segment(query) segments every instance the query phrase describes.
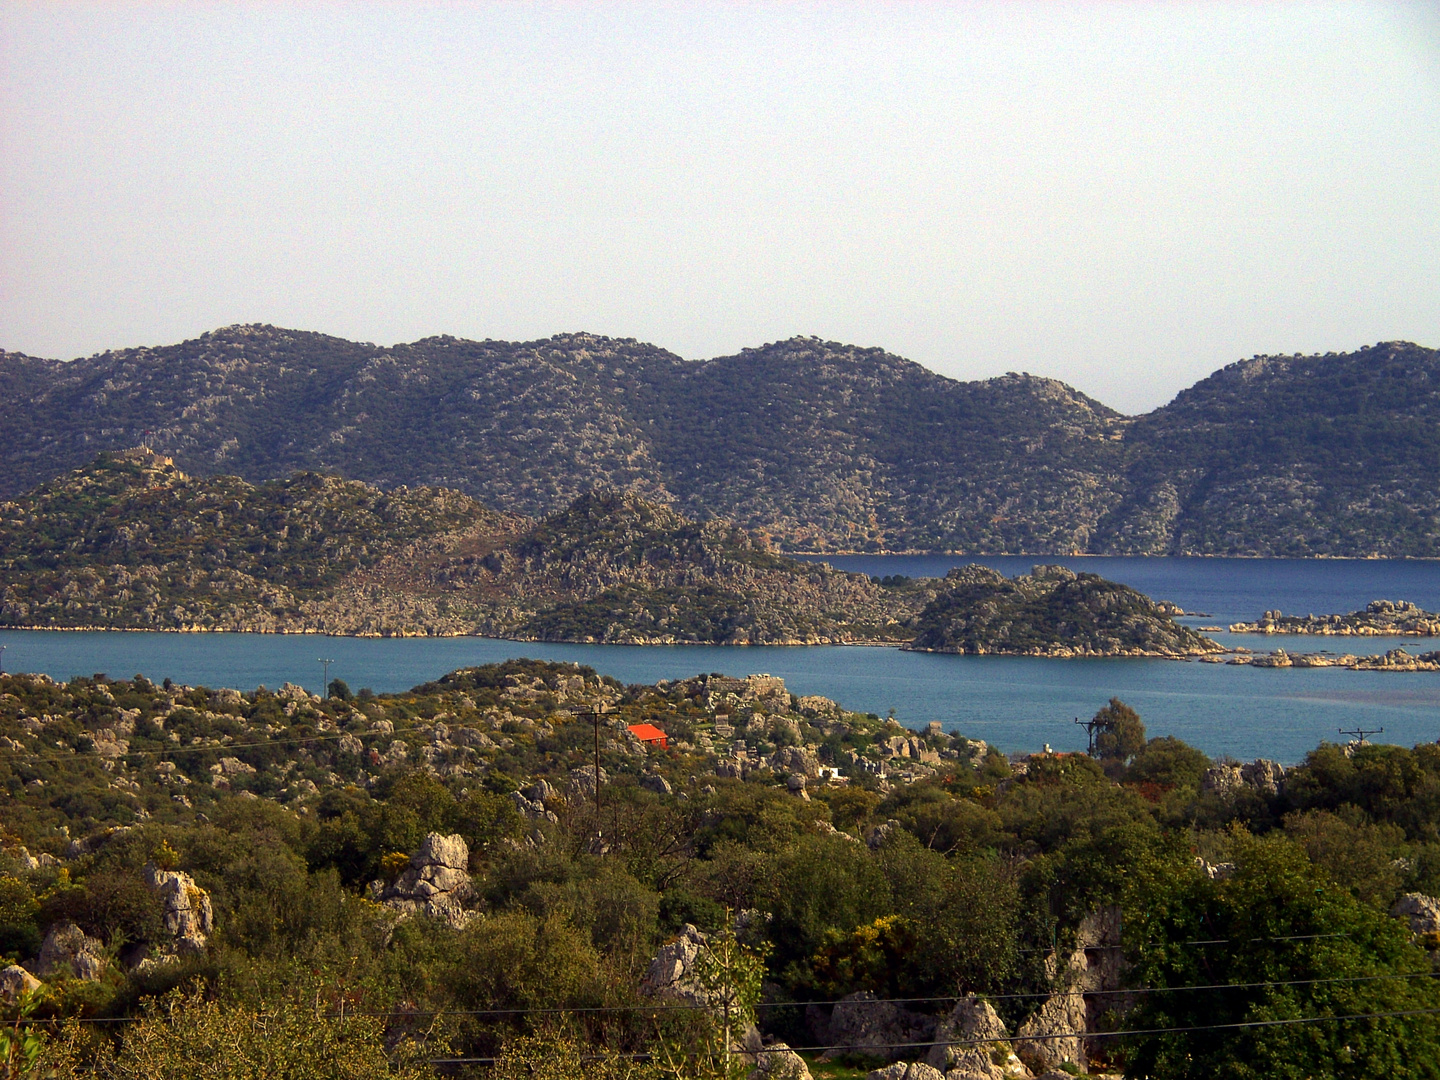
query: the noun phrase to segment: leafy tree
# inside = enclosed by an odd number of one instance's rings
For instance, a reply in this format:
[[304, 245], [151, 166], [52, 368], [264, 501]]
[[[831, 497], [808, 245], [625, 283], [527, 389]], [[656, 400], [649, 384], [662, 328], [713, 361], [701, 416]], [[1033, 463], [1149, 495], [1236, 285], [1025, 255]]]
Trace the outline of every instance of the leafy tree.
[[[1426, 953], [1410, 943], [1407, 928], [1330, 883], [1295, 844], [1281, 837], [1254, 838], [1240, 834], [1233, 847], [1237, 870], [1230, 880], [1209, 880], [1179, 855], [1137, 864], [1128, 880], [1126, 943], [1132, 984], [1150, 988], [1127, 1018], [1128, 1028], [1180, 1030], [1132, 1037], [1127, 1076], [1184, 1080], [1218, 1077], [1293, 1080], [1308, 1078], [1434, 1077], [1440, 1074], [1440, 1018], [1423, 1012], [1440, 1006]], [[1226, 983], [1225, 990], [1180, 989]], [[1396, 1012], [1416, 1014], [1400, 1017], [1377, 1015]]]
[[1168, 788], [1198, 789], [1204, 773], [1212, 764], [1210, 758], [1201, 751], [1172, 736], [1150, 738], [1131, 760], [1125, 775], [1126, 782], [1155, 784]]
[[1108, 704], [1097, 712], [1093, 718], [1096, 729], [1095, 746], [1096, 756], [1103, 761], [1124, 763], [1145, 748], [1145, 728], [1138, 713], [1117, 698], [1111, 698]]

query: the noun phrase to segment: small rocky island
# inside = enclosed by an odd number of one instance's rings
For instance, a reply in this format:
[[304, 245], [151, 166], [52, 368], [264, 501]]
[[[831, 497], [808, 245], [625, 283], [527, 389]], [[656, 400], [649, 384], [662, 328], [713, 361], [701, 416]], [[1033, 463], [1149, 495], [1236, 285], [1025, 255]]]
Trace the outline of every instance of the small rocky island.
[[1279, 610], [1267, 611], [1255, 622], [1230, 624], [1229, 632], [1240, 634], [1286, 634], [1332, 636], [1440, 636], [1440, 614], [1427, 612], [1410, 601], [1372, 600], [1364, 610], [1347, 614], [1307, 615], [1283, 615]]
[[1176, 622], [1167, 608], [1132, 588], [1089, 573], [1076, 573], [1060, 566], [1036, 566], [1030, 574], [1010, 579], [984, 566], [972, 565], [952, 570], [943, 581], [948, 588], [926, 607], [917, 620], [917, 634], [905, 648], [920, 651], [985, 655], [1019, 655], [1067, 658], [1121, 656], [1170, 657], [1201, 656], [1223, 652], [1221, 645]]

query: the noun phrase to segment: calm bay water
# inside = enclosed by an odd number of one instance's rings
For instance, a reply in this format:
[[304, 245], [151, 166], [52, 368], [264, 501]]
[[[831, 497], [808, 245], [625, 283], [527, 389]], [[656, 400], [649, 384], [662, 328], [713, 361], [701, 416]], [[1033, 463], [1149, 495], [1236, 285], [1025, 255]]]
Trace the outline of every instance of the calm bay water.
[[[736, 675], [765, 672], [781, 676], [796, 694], [824, 694], [855, 710], [888, 713], [912, 728], [933, 720], [1009, 751], [1084, 747], [1083, 733], [1074, 725], [1116, 695], [1139, 710], [1151, 734], [1173, 734], [1215, 755], [1296, 761], [1323, 739], [1338, 740], [1338, 727], [1385, 727], [1378, 740], [1408, 745], [1440, 738], [1440, 673], [1385, 674], [1326, 669], [1265, 669], [1157, 660], [1050, 660], [1026, 658], [941, 656], [870, 647], [651, 647], [552, 645], [477, 638], [427, 639], [364, 639], [269, 635], [0, 631], [5, 670], [41, 671], [62, 680], [95, 672], [245, 689], [291, 681], [319, 690], [323, 657], [334, 660], [329, 675], [381, 692], [402, 690], [460, 667], [520, 656], [584, 663], [626, 682], [649, 682], [713, 671]], [[1305, 614], [1352, 610], [1375, 598], [1408, 599], [1430, 610], [1440, 609], [1440, 563], [1424, 562], [1083, 558], [856, 557], [827, 559], [838, 567], [879, 575], [939, 576], [956, 563], [981, 562], [1013, 575], [1042, 560], [1090, 570], [1211, 616], [1184, 620], [1196, 625], [1250, 619], [1271, 607]], [[1365, 652], [1396, 646], [1406, 638], [1351, 642]], [[1273, 640], [1215, 635], [1222, 640], [1263, 648]], [[1326, 639], [1288, 639], [1293, 647], [1323, 647]]]

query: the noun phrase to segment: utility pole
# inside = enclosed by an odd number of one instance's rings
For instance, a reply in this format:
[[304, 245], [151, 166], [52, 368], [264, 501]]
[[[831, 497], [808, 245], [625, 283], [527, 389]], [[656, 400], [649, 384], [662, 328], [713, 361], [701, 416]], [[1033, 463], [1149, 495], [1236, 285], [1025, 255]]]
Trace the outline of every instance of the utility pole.
[[317, 662], [322, 663], [322, 700], [328, 700], [329, 695], [328, 667], [335, 662], [333, 659], [317, 658]]
[[597, 854], [600, 853], [602, 844], [601, 813], [600, 754], [600, 728], [602, 719], [608, 708], [602, 701], [582, 711], [582, 715], [588, 715], [594, 727], [594, 774], [593, 778], [595, 787], [595, 846]]
[[1088, 744], [1087, 754], [1093, 757], [1095, 750], [1096, 731], [1101, 724], [1093, 718], [1087, 721], [1082, 721], [1079, 717], [1075, 717], [1074, 723], [1083, 727], [1087, 730]]
[[0, 645], [0, 675], [4, 675], [3, 668], [3, 653], [8, 646]]
[[1368, 745], [1368, 736], [1383, 733], [1385, 729], [1383, 727], [1376, 729], [1364, 729], [1358, 727], [1352, 730], [1338, 729], [1338, 733], [1342, 735], [1353, 735], [1359, 745]]

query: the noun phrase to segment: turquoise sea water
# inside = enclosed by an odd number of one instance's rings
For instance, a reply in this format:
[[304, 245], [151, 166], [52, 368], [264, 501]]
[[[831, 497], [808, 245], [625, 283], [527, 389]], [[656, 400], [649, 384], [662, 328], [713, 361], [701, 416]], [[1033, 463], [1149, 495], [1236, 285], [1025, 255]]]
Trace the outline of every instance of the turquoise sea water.
[[[4, 670], [42, 671], [58, 679], [101, 672], [117, 678], [142, 673], [153, 679], [245, 689], [291, 681], [319, 690], [323, 657], [334, 660], [329, 675], [378, 692], [402, 690], [463, 666], [522, 656], [584, 663], [627, 682], [649, 682], [713, 671], [739, 675], [763, 671], [783, 677], [794, 692], [829, 696], [854, 709], [894, 715], [912, 728], [933, 720], [1009, 751], [1082, 747], [1083, 735], [1074, 724], [1116, 695], [1139, 710], [1151, 734], [1173, 734], [1215, 755], [1296, 761], [1323, 739], [1337, 740], [1340, 727], [1385, 727], [1379, 740], [1407, 744], [1440, 739], [1440, 673], [1386, 674], [1326, 669], [1264, 669], [1160, 660], [1052, 660], [1025, 658], [940, 656], [873, 647], [652, 647], [549, 645], [477, 638], [427, 639], [361, 639], [277, 635], [0, 631]], [[981, 561], [1013, 575], [1042, 560], [1093, 570], [1212, 617], [1185, 620], [1197, 625], [1253, 618], [1269, 607], [1302, 613], [1352, 610], [1377, 597], [1411, 600], [1430, 610], [1440, 609], [1440, 564], [1425, 562], [1055, 558], [965, 559], [899, 556], [834, 558], [834, 565], [875, 574], [941, 574], [956, 562]], [[1402, 643], [1405, 639], [1350, 641], [1351, 651], [1376, 651]], [[1291, 647], [1346, 646], [1326, 639], [1286, 639]], [[1274, 640], [1224, 637], [1263, 649]], [[1418, 641], [1411, 650], [1440, 647], [1434, 639]]]

